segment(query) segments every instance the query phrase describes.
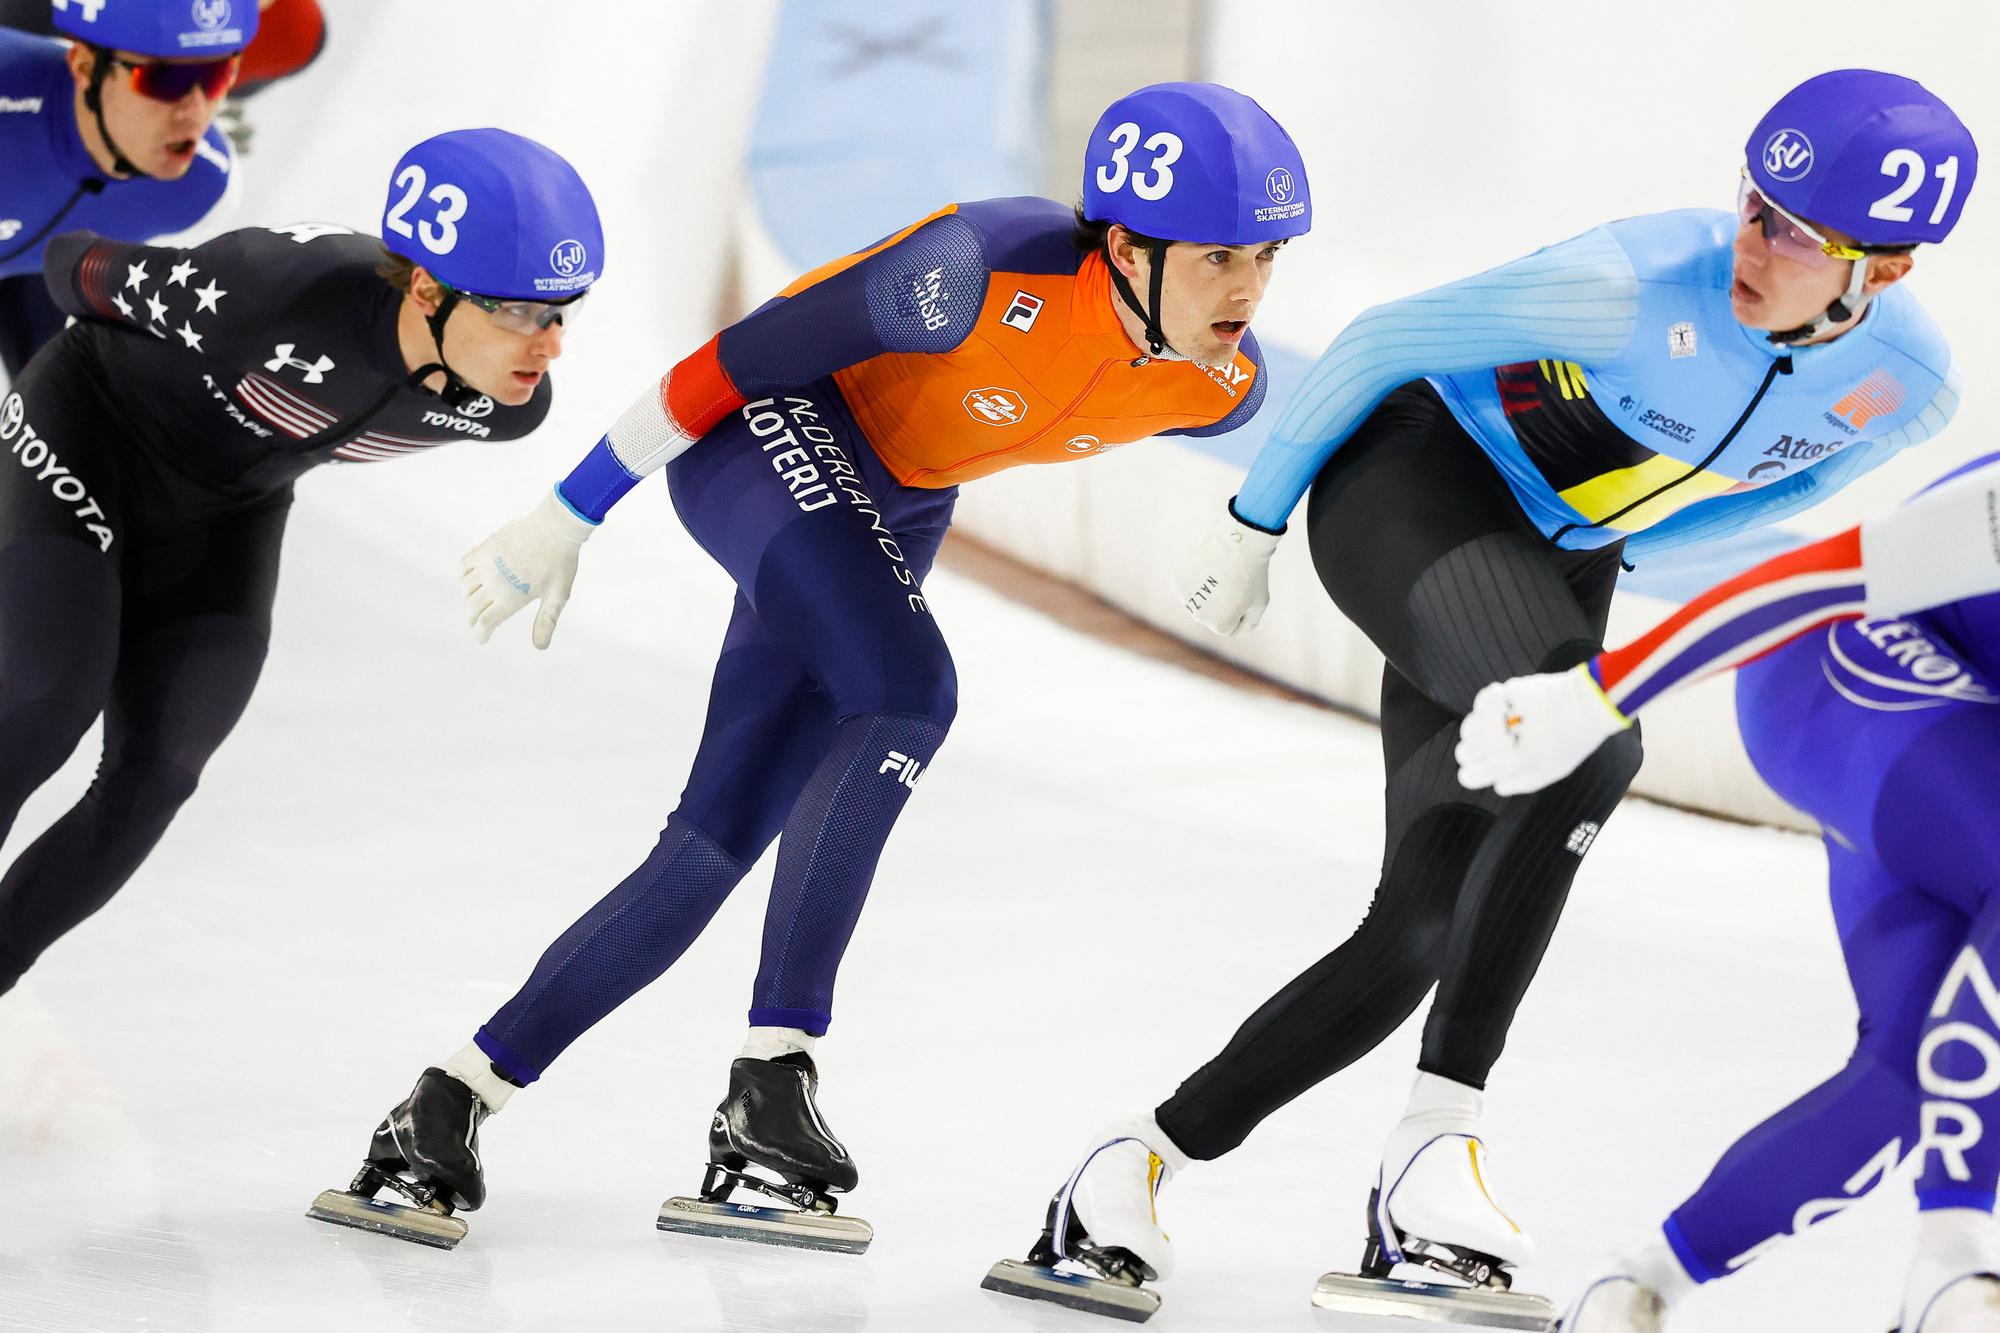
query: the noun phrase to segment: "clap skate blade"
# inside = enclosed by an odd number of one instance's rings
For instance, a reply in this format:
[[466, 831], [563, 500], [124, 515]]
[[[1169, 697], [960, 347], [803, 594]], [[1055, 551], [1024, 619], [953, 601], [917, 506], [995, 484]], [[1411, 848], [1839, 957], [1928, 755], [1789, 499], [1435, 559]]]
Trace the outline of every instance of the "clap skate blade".
[[1312, 1297], [1313, 1306], [1341, 1317], [1329, 1326], [1348, 1333], [1402, 1333], [1428, 1326], [1530, 1333], [1553, 1333], [1558, 1315], [1553, 1305], [1542, 1297], [1487, 1288], [1457, 1287], [1440, 1283], [1328, 1273], [1319, 1279]]
[[[1311, 1300], [1315, 1308], [1340, 1316], [1334, 1325], [1346, 1333], [1403, 1333], [1426, 1325], [1524, 1333], [1553, 1333], [1558, 1319], [1553, 1304], [1540, 1296], [1512, 1293], [1510, 1272], [1496, 1257], [1399, 1234], [1400, 1261], [1391, 1257], [1380, 1228], [1379, 1192], [1371, 1191], [1368, 1206], [1368, 1242], [1358, 1274], [1330, 1273], [1320, 1277]], [[1437, 1272], [1441, 1280], [1395, 1277], [1397, 1267]]]
[[[366, 1167], [347, 1190], [323, 1190], [308, 1210], [307, 1217], [329, 1223], [384, 1234], [406, 1241], [447, 1250], [454, 1248], [468, 1233], [466, 1221], [451, 1215], [446, 1205], [430, 1196], [430, 1190], [383, 1174]], [[411, 1200], [406, 1204], [377, 1201], [372, 1195], [385, 1186]]]
[[[858, 1254], [867, 1251], [874, 1235], [872, 1225], [858, 1218], [836, 1216], [836, 1201], [810, 1186], [767, 1181], [720, 1164], [711, 1164], [698, 1197], [677, 1196], [664, 1201], [657, 1217], [656, 1229], [672, 1233], [745, 1241], [799, 1248]], [[749, 1189], [789, 1203], [793, 1207], [776, 1207], [732, 1202], [729, 1196], [738, 1188]]]
[[1160, 1309], [1161, 1296], [1137, 1284], [1137, 1274], [1124, 1281], [1061, 1271], [1052, 1266], [1031, 1261], [1003, 1260], [992, 1266], [981, 1283], [982, 1289], [1133, 1322], [1144, 1322]]

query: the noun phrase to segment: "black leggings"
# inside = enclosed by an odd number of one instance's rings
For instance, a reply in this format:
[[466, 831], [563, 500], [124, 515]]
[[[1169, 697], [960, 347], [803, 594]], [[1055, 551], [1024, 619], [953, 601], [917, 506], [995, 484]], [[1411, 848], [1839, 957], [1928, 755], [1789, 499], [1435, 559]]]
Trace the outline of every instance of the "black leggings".
[[116, 421], [93, 400], [100, 392], [59, 340], [27, 366], [15, 394], [0, 400], [0, 841], [4, 841], [25, 799], [61, 767], [100, 712], [105, 720], [103, 757], [86, 796], [16, 857], [0, 881], [0, 993], [5, 993], [50, 944], [105, 904], [139, 866], [194, 788], [206, 762], [242, 715], [264, 660], [289, 492], [248, 500], [204, 495], [146, 465]]
[[1388, 824], [1381, 878], [1370, 912], [1351, 937], [1259, 1008], [1217, 1057], [1195, 1073], [1156, 1112], [1161, 1127], [1191, 1158], [1212, 1159], [1236, 1147], [1263, 1118], [1380, 1044], [1438, 987], [1423, 1039], [1421, 1070], [1482, 1088], [1550, 939], [1580, 859], [1636, 774], [1642, 752], [1636, 730], [1619, 734], [1567, 779], [1537, 794], [1503, 800], [1459, 787], [1453, 753], [1460, 721], [1483, 684], [1514, 675], [1570, 667], [1598, 653], [1619, 564], [1619, 547], [1572, 553], [1553, 546], [1528, 523], [1501, 477], [1427, 384], [1416, 383], [1392, 393], [1323, 469], [1310, 496], [1307, 525], [1314, 565], [1333, 600], [1387, 657], [1381, 704]]

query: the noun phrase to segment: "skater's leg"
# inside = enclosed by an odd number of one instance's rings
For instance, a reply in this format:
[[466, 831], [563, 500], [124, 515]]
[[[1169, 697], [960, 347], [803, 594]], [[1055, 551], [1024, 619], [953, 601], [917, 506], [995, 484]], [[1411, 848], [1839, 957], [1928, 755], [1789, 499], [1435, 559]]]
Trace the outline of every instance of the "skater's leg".
[[1459, 883], [1492, 820], [1497, 798], [1458, 787], [1453, 758], [1459, 717], [1436, 705], [1391, 666], [1385, 668], [1382, 695], [1382, 735], [1388, 779], [1386, 853], [1370, 913], [1351, 937], [1264, 1004], [1238, 1031], [1223, 1052], [1190, 1076], [1154, 1114], [1159, 1125], [1177, 1147], [1196, 1160], [1211, 1160], [1235, 1148], [1262, 1119], [1377, 1046], [1416, 1009], [1436, 981]]
[[646, 860], [545, 950], [524, 986], [481, 1028], [476, 1042], [495, 1066], [516, 1083], [532, 1083], [573, 1040], [665, 971], [690, 945], [773, 838], [835, 735], [831, 707], [792, 654], [739, 595], [712, 685], [706, 727], [681, 802]]
[[1966, 934], [1964, 914], [1910, 887], [1873, 860], [1828, 839], [1830, 893], [1861, 1017], [1854, 1053], [1844, 1069], [1751, 1130], [1727, 1150], [1698, 1190], [1672, 1213], [1663, 1230], [1683, 1268], [1697, 1281], [1706, 1282], [1742, 1266], [1774, 1242], [1839, 1211], [1880, 1182], [1915, 1142], [1919, 1126], [1915, 1055], [1931, 995]]
[[[1596, 651], [1616, 569], [1616, 550], [1582, 553], [1558, 551], [1529, 526], [1502, 480], [1426, 386], [1410, 386], [1391, 396], [1320, 475], [1312, 494], [1307, 520], [1316, 568], [1333, 601], [1384, 651], [1394, 672], [1384, 694], [1385, 747], [1389, 747], [1391, 834], [1383, 886], [1396, 885], [1395, 910], [1363, 926], [1376, 937], [1364, 949], [1344, 947], [1265, 1006], [1254, 1021], [1267, 1051], [1279, 1040], [1297, 1052], [1334, 1051], [1331, 1059], [1306, 1054], [1304, 1074], [1275, 1060], [1260, 1067], [1223, 1059], [1192, 1080], [1195, 1092], [1225, 1083], [1239, 1113], [1205, 1127], [1178, 1096], [1159, 1110], [1161, 1125], [1191, 1157], [1211, 1157], [1234, 1147], [1263, 1114], [1374, 1046], [1408, 1014], [1443, 967], [1446, 986], [1468, 982], [1501, 1000], [1526, 988], [1579, 855], [1567, 846], [1580, 824], [1607, 813], [1598, 794], [1636, 764], [1637, 738], [1628, 733], [1564, 791], [1505, 801], [1459, 788], [1451, 756], [1457, 722], [1481, 685], [1510, 675], [1571, 665]], [[1474, 1029], [1471, 1039], [1438, 1042], [1442, 1056], [1424, 1068], [1478, 1089], [1511, 1012], [1485, 1019], [1454, 1003], [1430, 1026], [1444, 1038]], [[1495, 820], [1509, 820], [1508, 848], [1559, 824], [1558, 859], [1493, 848]], [[1410, 715], [1413, 759], [1398, 767], [1390, 726]], [[1498, 899], [1524, 916], [1480, 909], [1497, 883]], [[1463, 938], [1473, 921], [1490, 927], [1481, 940]], [[1410, 958], [1423, 958], [1423, 986], [1416, 986]], [[1381, 966], [1395, 982], [1376, 985]]]
[[120, 645], [105, 718], [104, 751], [95, 779], [84, 797], [17, 857], [0, 882], [0, 987], [4, 989], [56, 939], [106, 904], [140, 866], [195, 788], [207, 761], [234, 727], [251, 697], [265, 657], [286, 506], [282, 503], [215, 521], [176, 539], [152, 542], [134, 553], [124, 590]]

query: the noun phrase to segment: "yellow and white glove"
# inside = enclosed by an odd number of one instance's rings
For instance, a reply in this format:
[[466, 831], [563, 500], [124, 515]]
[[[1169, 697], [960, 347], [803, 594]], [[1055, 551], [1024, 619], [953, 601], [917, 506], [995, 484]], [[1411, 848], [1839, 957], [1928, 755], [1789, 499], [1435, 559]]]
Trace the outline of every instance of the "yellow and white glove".
[[479, 642], [485, 644], [499, 625], [532, 601], [541, 602], [531, 635], [536, 648], [546, 650], [571, 591], [582, 545], [597, 527], [572, 511], [552, 489], [535, 509], [506, 523], [461, 560], [460, 579], [470, 622]]
[[1502, 797], [1538, 791], [1569, 775], [1608, 738], [1633, 724], [1606, 696], [1585, 663], [1565, 672], [1522, 676], [1485, 686], [1476, 697], [1471, 711], [1463, 721], [1455, 751], [1460, 783], [1469, 790], [1491, 788]]
[[1217, 634], [1233, 636], [1245, 633], [1256, 627], [1269, 602], [1268, 565], [1281, 535], [1253, 527], [1236, 518], [1232, 507], [1172, 571], [1173, 587], [1185, 610], [1198, 622]]

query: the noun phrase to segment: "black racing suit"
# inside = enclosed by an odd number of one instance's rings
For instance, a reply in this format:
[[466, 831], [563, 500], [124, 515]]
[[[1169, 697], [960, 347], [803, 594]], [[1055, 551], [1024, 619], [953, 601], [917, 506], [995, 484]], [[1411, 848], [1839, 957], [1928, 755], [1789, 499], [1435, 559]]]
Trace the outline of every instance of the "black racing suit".
[[281, 538], [295, 478], [320, 463], [377, 461], [464, 439], [517, 440], [542, 423], [551, 402], [546, 378], [528, 405], [508, 409], [483, 398], [454, 413], [435, 395], [409, 386], [396, 332], [401, 296], [375, 272], [384, 252], [375, 239], [321, 226], [233, 231], [189, 251], [116, 243], [79, 231], [50, 242], [45, 266], [51, 295], [80, 321], [35, 355], [0, 408], [0, 840], [28, 796], [60, 767], [99, 713], [105, 715], [104, 755], [88, 794], [17, 857], [0, 880], [0, 994], [53, 942], [105, 903], [144, 860], [245, 708], [265, 656]]

